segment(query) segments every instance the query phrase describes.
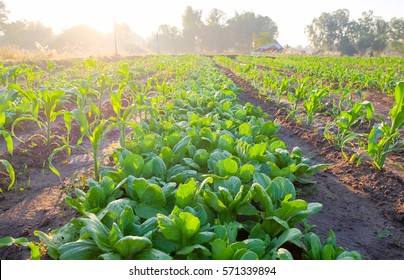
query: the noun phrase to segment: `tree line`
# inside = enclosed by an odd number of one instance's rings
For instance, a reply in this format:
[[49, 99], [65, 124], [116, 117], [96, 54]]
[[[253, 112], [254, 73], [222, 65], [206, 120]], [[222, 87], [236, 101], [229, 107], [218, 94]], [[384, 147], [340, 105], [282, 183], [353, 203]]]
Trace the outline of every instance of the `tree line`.
[[194, 10], [188, 6], [185, 11], [182, 17], [182, 31], [176, 27], [165, 24], [159, 26], [158, 30], [154, 34], [155, 40], [148, 43], [150, 47], [155, 46], [159, 52], [178, 53], [176, 52], [185, 53], [205, 52], [220, 53], [227, 50], [231, 50], [237, 52], [249, 52], [254, 48], [267, 44], [275, 40], [278, 34], [278, 28], [276, 24], [273, 20], [266, 16], [257, 15], [252, 12], [237, 13], [229, 19], [223, 11], [216, 9], [211, 10], [207, 18], [202, 20], [202, 10]]
[[[192, 9], [189, 5], [185, 10], [182, 17], [182, 29], [166, 24], [160, 25], [157, 31], [146, 41], [135, 33], [127, 24], [116, 24], [116, 33], [119, 50], [129, 53], [136, 53], [150, 50], [159, 53], [196, 53], [207, 52], [218, 53], [228, 50], [239, 52], [250, 52], [252, 48], [264, 45], [275, 40], [278, 34], [278, 28], [275, 22], [266, 16], [257, 15], [252, 12], [235, 13], [233, 17], [228, 18], [223, 11], [214, 8], [206, 19], [202, 19], [202, 11]], [[108, 49], [114, 49], [114, 33], [104, 35], [86, 25], [77, 25], [63, 31], [56, 36], [50, 27], [45, 26], [40, 22], [23, 21], [7, 22], [7, 11], [4, 3], [0, 0], [0, 46], [17, 46], [23, 49], [32, 50], [45, 46], [51, 49], [71, 51], [73, 49], [83, 50]]]
[[357, 20], [351, 20], [349, 10], [345, 9], [340, 9], [331, 13], [323, 13], [318, 17], [313, 20], [311, 24], [307, 26], [305, 30], [308, 37], [314, 47], [320, 50], [329, 51], [338, 51], [345, 55], [353, 55], [357, 54], [362, 55], [368, 53], [377, 53], [389, 49], [404, 53], [404, 17], [400, 18], [392, 18], [389, 22], [380, 17], [375, 15], [373, 11], [363, 12], [361, 17]]

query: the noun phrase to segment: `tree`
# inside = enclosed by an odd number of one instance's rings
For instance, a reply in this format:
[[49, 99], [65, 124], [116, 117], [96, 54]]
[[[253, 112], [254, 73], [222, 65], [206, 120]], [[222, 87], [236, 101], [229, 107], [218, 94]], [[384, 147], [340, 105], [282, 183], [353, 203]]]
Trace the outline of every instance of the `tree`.
[[[144, 50], [140, 47], [145, 45], [144, 39], [133, 31], [127, 24], [123, 23], [116, 23], [116, 31], [117, 45], [119, 52], [134, 53], [144, 52]], [[106, 35], [105, 41], [106, 41], [108, 49], [114, 49], [114, 39], [115, 33], [111, 33]]]
[[340, 9], [332, 13], [323, 13], [317, 18], [313, 19], [312, 23], [306, 27], [305, 31], [314, 47], [322, 50], [329, 51], [337, 50], [339, 46], [345, 45], [350, 43], [350, 39], [352, 31], [352, 25], [349, 19], [349, 11], [346, 9]]
[[203, 24], [201, 18], [202, 10], [193, 10], [191, 6], [187, 6], [184, 13], [182, 17], [183, 35], [183, 41], [184, 45], [183, 46], [186, 52], [193, 53], [197, 51], [197, 47], [198, 43], [197, 43], [200, 39], [201, 31]]
[[379, 52], [384, 50], [387, 46], [389, 30], [389, 24], [380, 17], [374, 15], [373, 11], [368, 12], [363, 12], [362, 17], [358, 20], [356, 36], [356, 47], [360, 53], [364, 54], [368, 51], [372, 51]]
[[4, 35], [1, 39], [3, 45], [16, 45], [24, 49], [31, 50], [36, 48], [36, 44], [38, 43], [42, 45], [48, 45], [53, 37], [52, 29], [48, 27], [45, 27], [42, 23], [38, 22], [20, 21], [4, 24]]
[[103, 35], [99, 32], [93, 29], [86, 25], [77, 25], [63, 31], [52, 43], [53, 47], [58, 49], [62, 49], [66, 47], [71, 48], [78, 48], [82, 50], [88, 50], [92, 48], [97, 48], [105, 44], [105, 39]]
[[180, 34], [181, 34], [177, 27], [164, 24], [159, 26], [158, 33], [157, 33], [158, 38], [159, 50], [164, 53], [175, 53], [175, 55], [178, 51], [178, 45], [181, 39]]
[[201, 38], [201, 48], [208, 51], [219, 53], [224, 51], [230, 45], [228, 44], [229, 40], [228, 35], [225, 29], [225, 13], [222, 11], [217, 9], [213, 9], [209, 14], [206, 20], [206, 24], [202, 26], [201, 33], [200, 32]]
[[6, 22], [8, 17], [7, 16], [8, 10], [7, 10], [5, 5], [3, 1], [0, 0], [0, 33], [4, 31], [4, 26]]
[[254, 48], [258, 48], [258, 47], [266, 45], [272, 41], [272, 38], [271, 38], [269, 33], [267, 32], [261, 32], [257, 34], [254, 34], [253, 37], [253, 42]]
[[250, 51], [253, 46], [253, 40], [254, 34], [258, 34], [263, 32], [267, 32], [269, 36], [270, 41], [274, 40], [278, 34], [278, 28], [274, 21], [273, 21], [267, 16], [256, 15], [252, 12], [245, 12], [241, 14], [236, 13], [234, 17], [228, 20], [228, 25], [227, 29], [228, 29], [232, 39], [234, 48], [239, 51], [246, 52]]
[[389, 21], [390, 28], [390, 32], [389, 36], [390, 38], [390, 45], [392, 49], [397, 51], [404, 52], [404, 17], [402, 18], [392, 18], [390, 22]]

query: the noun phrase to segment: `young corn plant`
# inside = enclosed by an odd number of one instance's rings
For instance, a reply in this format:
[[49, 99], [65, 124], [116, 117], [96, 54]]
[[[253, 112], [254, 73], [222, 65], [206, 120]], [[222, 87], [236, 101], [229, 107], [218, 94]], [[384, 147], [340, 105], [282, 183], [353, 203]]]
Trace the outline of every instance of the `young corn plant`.
[[135, 104], [131, 104], [131, 105], [125, 108], [122, 105], [122, 89], [126, 86], [124, 82], [118, 89], [118, 90], [111, 93], [110, 98], [112, 106], [115, 116], [111, 117], [110, 116], [110, 120], [116, 124], [119, 128], [120, 134], [119, 140], [121, 147], [127, 147], [125, 142], [126, 137], [127, 125], [130, 125], [132, 123], [130, 119], [133, 114], [133, 109], [134, 111]]
[[356, 161], [360, 162], [360, 153], [367, 152], [373, 159], [373, 163], [376, 168], [380, 170], [384, 167], [387, 155], [392, 152], [399, 151], [404, 151], [404, 140], [401, 136], [400, 130], [404, 128], [404, 81], [400, 81], [395, 88], [395, 103], [389, 113], [392, 122], [390, 126], [386, 121], [382, 120], [382, 122], [374, 125], [371, 131], [368, 135], [368, 141], [365, 147], [365, 151], [361, 151], [353, 156], [352, 155], [351, 161]]
[[[0, 159], [0, 165], [2, 165], [6, 170], [11, 180], [10, 184], [8, 185], [7, 190], [10, 190], [13, 186], [15, 182], [15, 173], [13, 168], [9, 161], [8, 161], [4, 159]], [[10, 135], [6, 130], [0, 129], [0, 135], [2, 135], [5, 140], [7, 145], [7, 149], [10, 154], [14, 153], [13, 152], [13, 144], [12, 139]], [[2, 113], [4, 112], [0, 112], [0, 121], [1, 123]], [[2, 190], [0, 187], [0, 192], [1, 194]]]
[[[12, 138], [7, 130], [3, 129], [3, 127], [6, 121], [6, 111], [7, 107], [11, 104], [10, 100], [4, 95], [3, 94], [0, 98], [0, 135], [3, 136], [3, 137], [6, 142], [7, 150], [11, 155], [13, 152], [13, 143]], [[0, 159], [0, 163], [6, 170], [11, 180], [10, 184], [9, 184], [7, 189], [10, 190], [14, 184], [15, 182], [15, 174], [14, 170], [12, 166], [8, 161], [4, 159]], [[2, 190], [0, 187], [0, 192], [1, 194]]]
[[[82, 135], [78, 142], [79, 147], [83, 149], [89, 153], [93, 157], [94, 173], [94, 178], [96, 181], [100, 181], [100, 167], [99, 150], [104, 138], [109, 130], [111, 129], [113, 124], [107, 125], [108, 121], [104, 119], [96, 120], [90, 124], [87, 117], [83, 111], [79, 109], [72, 110], [73, 117], [78, 124]], [[88, 149], [81, 145], [84, 137], [90, 141], [91, 145], [91, 149]]]
[[[66, 139], [64, 141], [65, 145], [59, 148], [55, 149], [49, 158], [49, 167], [54, 173], [60, 177], [60, 172], [53, 166], [52, 161], [53, 157], [59, 152], [66, 149], [70, 153], [71, 148], [77, 148], [81, 149], [85, 151], [91, 156], [93, 160], [94, 172], [94, 180], [100, 181], [100, 162], [99, 151], [102, 143], [107, 133], [112, 127], [115, 124], [113, 123], [108, 124], [109, 120], [101, 119], [100, 120], [96, 118], [91, 124], [89, 120], [83, 110], [79, 109], [76, 109], [71, 112], [65, 112], [65, 125], [69, 133], [70, 133], [72, 125], [72, 120], [74, 119], [80, 128], [81, 136], [80, 138], [74, 146], [71, 146]], [[89, 149], [83, 142], [84, 138], [86, 138], [90, 142], [91, 146]]]
[[335, 142], [340, 149], [344, 157], [346, 158], [348, 157], [344, 150], [344, 149], [347, 144], [354, 145], [352, 141], [358, 140], [360, 144], [361, 135], [355, 132], [366, 118], [370, 122], [373, 116], [374, 108], [371, 102], [365, 101], [360, 103], [356, 101], [353, 106], [350, 110], [346, 111], [342, 111], [335, 122], [328, 123], [324, 130], [324, 136], [327, 140], [331, 142]]
[[279, 87], [277, 91], [276, 90], [277, 101], [276, 99], [277, 104], [280, 104], [282, 98], [284, 94], [285, 94], [289, 87], [289, 78], [287, 77], [283, 77], [279, 82]]
[[[61, 90], [50, 90], [46, 89], [35, 92], [31, 90], [24, 90], [16, 85], [12, 85], [12, 88], [16, 89], [22, 97], [30, 101], [31, 105], [31, 110], [24, 114], [18, 118], [13, 122], [11, 132], [14, 137], [21, 142], [23, 141], [16, 136], [14, 130], [17, 124], [23, 121], [31, 121], [36, 122], [37, 126], [42, 130], [44, 130], [44, 134], [35, 134], [32, 136], [39, 136], [45, 139], [46, 145], [51, 145], [51, 124], [56, 121], [57, 117], [63, 114], [63, 110], [61, 104], [66, 93]], [[41, 109], [44, 112], [40, 112]]]
[[296, 114], [298, 110], [298, 107], [306, 97], [309, 91], [311, 86], [308, 82], [311, 77], [309, 77], [311, 76], [307, 77], [297, 81], [297, 86], [293, 92], [288, 93], [288, 99], [293, 105], [291, 112], [287, 117], [292, 116]]
[[310, 126], [312, 122], [313, 118], [317, 111], [318, 111], [323, 108], [324, 108], [325, 104], [322, 103], [323, 98], [327, 96], [328, 94], [326, 87], [321, 89], [313, 90], [309, 97], [309, 99], [304, 100], [304, 106], [306, 114], [306, 122], [308, 126]]

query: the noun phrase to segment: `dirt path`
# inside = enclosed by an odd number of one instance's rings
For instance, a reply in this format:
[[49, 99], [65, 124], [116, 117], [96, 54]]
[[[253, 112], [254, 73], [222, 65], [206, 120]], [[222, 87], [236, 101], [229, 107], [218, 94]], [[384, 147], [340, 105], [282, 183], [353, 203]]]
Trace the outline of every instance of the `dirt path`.
[[330, 229], [336, 233], [338, 244], [350, 250], [356, 250], [363, 254], [365, 259], [404, 259], [404, 181], [398, 176], [389, 172], [379, 172], [367, 166], [356, 167], [349, 164], [340, 154], [338, 150], [330, 146], [321, 136], [307, 128], [285, 120], [285, 112], [274, 104], [257, 98], [257, 91], [247, 83], [239, 78], [229, 70], [219, 67], [231, 79], [245, 91], [238, 96], [241, 100], [260, 107], [273, 118], [282, 125], [279, 135], [281, 140], [285, 142], [290, 149], [298, 145], [304, 154], [311, 157], [313, 163], [332, 163], [331, 167], [316, 174], [313, 179], [317, 182], [313, 185], [301, 186], [301, 197], [310, 202], [322, 202], [323, 210], [309, 219], [310, 224], [315, 225], [314, 231], [318, 232], [325, 241]]

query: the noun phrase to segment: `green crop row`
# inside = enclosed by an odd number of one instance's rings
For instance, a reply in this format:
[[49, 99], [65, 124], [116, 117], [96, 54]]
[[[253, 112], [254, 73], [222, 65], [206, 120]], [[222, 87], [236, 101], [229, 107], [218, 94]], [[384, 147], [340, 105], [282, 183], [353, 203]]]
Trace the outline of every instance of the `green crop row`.
[[[48, 255], [55, 259], [330, 259], [360, 259], [360, 254], [338, 246], [332, 230], [324, 243], [306, 225], [308, 217], [322, 210], [322, 204], [315, 202], [309, 203], [296, 196], [295, 183], [307, 183], [311, 174], [328, 165], [312, 165], [297, 146], [291, 150], [276, 136], [281, 126], [268, 119], [260, 108], [256, 108], [248, 103], [243, 106], [236, 95], [241, 91], [218, 70], [208, 58], [188, 56], [183, 57], [154, 57], [147, 61], [148, 67], [164, 77], [148, 78], [144, 83], [139, 81], [138, 70], [130, 60], [111, 64], [88, 59], [80, 69], [71, 68], [58, 72], [59, 77], [70, 77], [71, 73], [78, 75], [77, 79], [55, 83], [52, 77], [47, 90], [25, 88], [24, 84], [9, 83], [4, 90], [5, 94], [18, 94], [29, 108], [30, 116], [17, 115], [16, 122], [30, 120], [45, 128], [59, 116], [63, 116], [67, 134], [62, 137], [62, 145], [50, 155], [50, 167], [55, 174], [61, 175], [52, 163], [53, 156], [61, 150], [84, 149], [94, 158], [94, 178], [88, 180], [88, 190], [76, 189], [73, 195], [66, 197], [66, 204], [78, 212], [78, 216], [64, 226], [47, 233], [38, 231], [34, 232], [46, 246]], [[120, 147], [113, 152], [114, 166], [102, 166], [98, 150], [109, 129], [118, 128]], [[15, 244], [31, 247], [33, 258], [40, 258], [38, 249], [26, 239], [5, 237], [0, 239], [0, 247]], [[110, 100], [112, 111], [110, 116], [103, 116], [101, 106], [104, 99]], [[74, 122], [78, 127], [82, 136], [73, 144], [70, 135]], [[57, 103], [62, 100], [76, 103], [72, 110]], [[12, 137], [6, 133], [2, 134], [6, 140]], [[89, 149], [83, 142], [91, 143]]]
[[[344, 157], [349, 158], [351, 162], [360, 163], [363, 157], [369, 157], [373, 159], [373, 165], [378, 169], [382, 169], [385, 164], [386, 158], [389, 153], [404, 150], [404, 142], [402, 131], [404, 127], [402, 116], [404, 110], [403, 101], [404, 97], [403, 82], [395, 82], [401, 74], [396, 75], [388, 82], [393, 85], [395, 103], [389, 113], [390, 121], [376, 114], [373, 104], [366, 100], [365, 94], [358, 90], [352, 91], [352, 88], [361, 89], [367, 86], [352, 85], [334, 90], [332, 84], [336, 77], [326, 77], [320, 72], [316, 72], [312, 63], [318, 63], [322, 61], [326, 65], [336, 58], [321, 59], [317, 58], [307, 58], [307, 64], [315, 70], [311, 72], [301, 71], [290, 76], [275, 68], [282, 66], [284, 58], [271, 59], [265, 58], [237, 57], [244, 65], [225, 57], [216, 57], [215, 61], [233, 71], [257, 89], [259, 97], [275, 101], [279, 106], [282, 101], [289, 111], [288, 118], [292, 117], [298, 120], [302, 115], [305, 117], [307, 126], [312, 126], [313, 121], [323, 123], [322, 116], [326, 115], [332, 118], [322, 125], [326, 127], [323, 132], [325, 138], [339, 147]], [[364, 132], [364, 124], [369, 124], [376, 122], [368, 133]], [[257, 66], [264, 65], [276, 65], [270, 71]], [[345, 150], [348, 145], [354, 151], [349, 157]], [[398, 59], [385, 62], [392, 64], [399, 68]], [[303, 64], [306, 58], [292, 59]], [[345, 58], [340, 60], [347, 64], [350, 60]], [[337, 64], [333, 66], [337, 69], [342, 66]], [[328, 83], [324, 86], [324, 79]], [[361, 60], [363, 64], [367, 60]]]
[[[276, 136], [280, 126], [266, 119], [261, 110], [249, 104], [242, 105], [237, 98], [238, 88], [217, 70], [209, 59], [197, 57], [185, 57], [173, 62], [186, 65], [176, 76], [175, 86], [163, 102], [149, 102], [149, 114], [132, 126], [132, 132], [125, 137], [125, 143], [112, 154], [116, 166], [100, 168], [100, 180], [88, 180], [89, 189], [85, 192], [77, 189], [74, 196], [67, 198], [66, 202], [80, 213], [80, 217], [72, 219], [69, 223], [49, 234], [35, 232], [47, 244], [49, 256], [56, 259], [291, 259], [295, 258], [318, 259], [357, 259], [361, 256], [356, 252], [349, 252], [337, 245], [335, 236], [332, 232], [324, 244], [315, 233], [300, 231], [305, 219], [322, 209], [321, 203], [309, 203], [296, 197], [296, 191], [293, 183], [306, 181], [307, 177], [325, 165], [312, 166], [297, 147], [290, 151]], [[288, 250], [290, 246], [300, 248], [294, 251]]]
[[343, 57], [319, 57], [297, 56], [282, 56], [275, 59], [262, 57], [246, 57], [240, 56], [236, 59], [245, 64], [253, 63], [257, 65], [280, 71], [287, 71], [288, 75], [305, 76], [314, 76], [316, 79], [334, 84], [339, 87], [342, 92], [343, 89], [352, 90], [366, 90], [392, 94], [394, 91], [396, 83], [404, 78], [403, 58], [389, 58], [385, 57], [375, 58]]

